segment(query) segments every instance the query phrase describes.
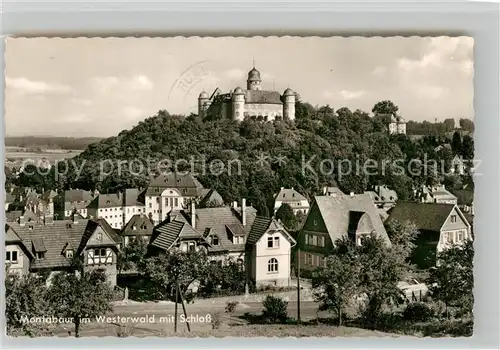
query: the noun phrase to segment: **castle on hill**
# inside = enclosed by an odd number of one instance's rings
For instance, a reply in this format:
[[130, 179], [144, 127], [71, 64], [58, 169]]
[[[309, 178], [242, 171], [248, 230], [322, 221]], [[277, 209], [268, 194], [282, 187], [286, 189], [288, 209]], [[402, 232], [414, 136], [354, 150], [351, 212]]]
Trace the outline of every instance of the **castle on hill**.
[[297, 97], [295, 92], [288, 88], [281, 94], [276, 91], [262, 90], [262, 82], [259, 71], [254, 66], [248, 73], [246, 90], [238, 87], [228, 93], [224, 93], [218, 88], [209, 96], [205, 91], [201, 92], [198, 98], [198, 115], [204, 118], [230, 118], [241, 121], [247, 117], [253, 118], [257, 120], [267, 121], [278, 120], [293, 120], [295, 117], [295, 104]]

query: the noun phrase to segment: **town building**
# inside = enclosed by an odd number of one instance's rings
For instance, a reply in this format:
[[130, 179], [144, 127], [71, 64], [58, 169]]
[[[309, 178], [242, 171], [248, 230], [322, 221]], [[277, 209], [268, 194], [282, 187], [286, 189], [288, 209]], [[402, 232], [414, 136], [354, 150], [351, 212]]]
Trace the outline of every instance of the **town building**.
[[425, 203], [455, 204], [456, 206], [457, 202], [457, 197], [447, 190], [444, 185], [440, 184], [441, 185], [428, 186], [424, 185], [414, 192], [415, 197], [418, 202]]
[[445, 249], [457, 244], [462, 244], [465, 240], [472, 239], [471, 227], [466, 218], [457, 205], [453, 204], [435, 203], [421, 203], [402, 201], [397, 204], [390, 212], [387, 222], [394, 220], [401, 223], [408, 222], [415, 224], [420, 233], [415, 242], [416, 247], [412, 255], [412, 260], [419, 268], [427, 268], [435, 266], [437, 254]]
[[145, 207], [146, 213], [156, 225], [165, 220], [169, 212], [188, 208], [189, 203], [203, 201], [204, 197], [208, 196], [213, 199], [215, 197], [218, 201], [218, 197], [209, 189], [204, 188], [202, 184], [190, 173], [186, 172], [181, 173], [171, 172], [169, 173], [160, 175], [153, 180], [147, 188], [145, 194]]
[[112, 231], [106, 230], [97, 221], [81, 219], [75, 214], [71, 220], [52, 220], [44, 223], [29, 221], [22, 217], [16, 222], [7, 222], [5, 229], [6, 261], [7, 272], [21, 274], [30, 273], [49, 273], [48, 284], [53, 275], [58, 272], [72, 269], [72, 260], [76, 257], [80, 258], [83, 264], [84, 271], [99, 268], [105, 269], [110, 285], [116, 285], [117, 272], [116, 265], [117, 253], [119, 249], [120, 237]]
[[236, 205], [229, 207], [206, 208], [198, 209], [193, 201], [191, 205], [191, 210], [172, 211], [166, 220], [154, 228], [153, 236], [150, 242], [150, 253], [155, 254], [175, 248], [187, 251], [205, 250], [212, 260], [222, 262], [226, 259], [231, 259], [240, 264], [247, 271], [248, 281], [253, 282], [256, 286], [267, 285], [286, 286], [290, 285], [291, 248], [296, 243], [283, 226], [275, 219], [256, 216], [256, 210], [250, 206], [246, 207], [246, 202], [243, 198], [240, 208]]
[[130, 219], [122, 230], [120, 234], [122, 238], [122, 246], [125, 247], [137, 239], [141, 239], [149, 243], [153, 233], [154, 225], [145, 213], [138, 214], [134, 214]]
[[292, 209], [294, 214], [297, 215], [298, 213], [305, 214], [309, 211], [310, 206], [308, 200], [301, 194], [292, 188], [288, 189], [281, 187], [280, 191], [275, 195], [274, 200], [274, 213], [284, 204], [288, 204]]
[[228, 93], [224, 93], [218, 88], [209, 96], [205, 91], [201, 92], [198, 98], [198, 115], [204, 118], [230, 118], [240, 121], [247, 117], [264, 121], [285, 119], [290, 120], [294, 120], [295, 116], [295, 104], [297, 100], [297, 95], [288, 87], [281, 95], [278, 91], [263, 90], [260, 73], [254, 66], [248, 73], [246, 89], [238, 87]]
[[365, 191], [366, 194], [369, 194], [377, 208], [379, 208], [387, 210], [393, 207], [396, 203], [398, 199], [397, 192], [389, 188], [385, 185], [375, 185], [372, 191]]
[[390, 135], [397, 134], [406, 134], [406, 120], [401, 116], [396, 113], [384, 114], [379, 114], [381, 113], [377, 114], [376, 113], [376, 117], [382, 119], [385, 123], [388, 129], [388, 131]]
[[71, 189], [73, 190], [68, 190], [61, 193], [56, 197], [54, 199], [54, 207], [55, 215], [56, 219], [61, 220], [69, 218], [73, 213], [75, 211], [79, 213], [82, 217], [86, 218], [88, 214], [87, 213], [87, 207], [94, 198], [94, 194], [90, 191], [75, 189]]
[[299, 256], [301, 268], [311, 271], [324, 263], [324, 257], [332, 252], [335, 242], [343, 237], [351, 239], [359, 245], [366, 236], [376, 235], [380, 237], [389, 245], [391, 244], [388, 236], [378, 211], [369, 194], [346, 194], [336, 191], [329, 196], [315, 196], [303, 227], [299, 234], [297, 246], [299, 250]]

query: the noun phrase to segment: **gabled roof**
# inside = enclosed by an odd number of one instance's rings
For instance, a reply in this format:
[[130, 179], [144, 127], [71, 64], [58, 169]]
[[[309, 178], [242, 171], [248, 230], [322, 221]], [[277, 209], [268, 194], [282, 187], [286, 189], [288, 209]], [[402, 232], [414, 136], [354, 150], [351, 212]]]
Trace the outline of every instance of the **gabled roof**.
[[256, 217], [256, 210], [251, 207], [246, 207], [246, 215], [247, 219], [246, 226], [242, 226], [241, 213], [241, 208], [223, 207], [219, 207], [215, 208], [206, 208], [196, 209], [196, 229], [200, 232], [209, 232], [215, 235], [219, 238], [219, 245], [209, 247], [209, 251], [244, 251], [246, 245], [242, 244], [233, 244], [230, 239], [232, 235], [243, 232], [248, 234]]
[[90, 191], [80, 190], [68, 190], [64, 192], [63, 197], [65, 202], [89, 202], [93, 199], [92, 194]]
[[439, 232], [450, 214], [456, 206], [453, 204], [429, 203], [420, 203], [416, 202], [402, 201], [397, 204], [389, 213], [387, 221], [396, 220], [400, 222], [409, 221], [413, 222], [419, 230], [434, 231]]
[[275, 201], [289, 202], [290, 201], [298, 201], [307, 200], [304, 196], [295, 190], [293, 188], [289, 189], [282, 188], [275, 197]]
[[276, 219], [267, 217], [258, 216], [254, 221], [246, 242], [247, 245], [252, 245], [256, 244], [267, 231], [272, 230], [278, 230], [284, 232], [286, 237], [293, 245], [297, 242], [293, 239], [287, 231]]
[[166, 250], [170, 249], [174, 243], [178, 239], [200, 239], [205, 241], [203, 235], [193, 228], [188, 224], [184, 222], [173, 220], [175, 221], [168, 222], [165, 220], [156, 227], [155, 227], [152, 239], [150, 244], [161, 249]]
[[322, 218], [333, 243], [344, 235], [350, 233], [350, 229], [356, 227], [364, 230], [371, 227], [377, 234], [390, 245], [390, 241], [378, 211], [373, 202], [369, 194], [360, 194], [348, 195], [344, 194], [333, 197], [331, 196], [315, 196], [314, 203]]
[[5, 238], [5, 242], [8, 243], [21, 242], [21, 239], [14, 230], [13, 231], [7, 223], [5, 226], [5, 231], [6, 235]]
[[224, 201], [221, 195], [214, 189], [204, 189], [200, 191], [202, 196], [202, 200], [200, 201], [199, 206], [202, 208], [207, 206], [208, 205], [212, 205], [216, 207], [219, 207], [224, 205]]
[[124, 204], [126, 206], [143, 206], [144, 204], [141, 200], [140, 198], [143, 191], [137, 188], [130, 188], [132, 189], [127, 189], [123, 192]]
[[[129, 221], [122, 230], [121, 233], [124, 236], [130, 236], [128, 235], [137, 236], [145, 236], [152, 235], [154, 227], [153, 223], [150, 220], [146, 214], [142, 213], [133, 215]], [[134, 227], [136, 228], [134, 231]]]
[[104, 208], [121, 207], [122, 205], [122, 199], [121, 194], [117, 194], [116, 193], [112, 194], [100, 194], [93, 199], [87, 206], [87, 208], [99, 209]]
[[112, 240], [118, 244], [122, 243], [121, 242], [121, 239], [119, 233], [118, 235], [117, 230], [113, 229], [105, 219], [101, 218], [100, 218], [96, 220], [103, 229], [110, 237]]
[[70, 266], [70, 259], [62, 254], [66, 246], [78, 247], [78, 255], [84, 249], [89, 239], [99, 224], [95, 221], [91, 220], [80, 220], [76, 223], [68, 220], [57, 220], [50, 224], [40, 224], [36, 223], [22, 226], [18, 223], [6, 223], [6, 230], [9, 240], [16, 236], [21, 239], [21, 243], [29, 254], [33, 257], [36, 251], [41, 252], [45, 251], [44, 259], [33, 259], [31, 263], [31, 268], [37, 269], [42, 268], [58, 268]]
[[152, 181], [148, 187], [146, 194], [151, 195], [159, 195], [162, 193], [154, 191], [154, 188], [170, 188], [183, 189], [182, 194], [183, 196], [194, 197], [200, 197], [200, 190], [204, 188], [199, 181], [190, 173], [179, 173], [171, 172], [167, 174], [162, 174], [157, 177]]
[[44, 192], [41, 197], [43, 200], [48, 201], [55, 198], [58, 194], [58, 193], [53, 190], [48, 190]]

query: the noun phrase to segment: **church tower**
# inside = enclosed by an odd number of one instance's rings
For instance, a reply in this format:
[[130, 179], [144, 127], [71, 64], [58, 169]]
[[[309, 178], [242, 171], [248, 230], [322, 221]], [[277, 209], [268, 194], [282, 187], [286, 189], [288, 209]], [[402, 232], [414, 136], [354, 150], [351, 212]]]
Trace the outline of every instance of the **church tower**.
[[294, 92], [289, 88], [288, 88], [284, 91], [283, 98], [283, 118], [286, 120], [294, 120], [295, 118], [295, 107], [296, 97]]
[[198, 99], [198, 115], [202, 118], [206, 117], [205, 116], [206, 111], [208, 107], [208, 103], [209, 99], [208, 94], [204, 91], [202, 91], [199, 96]]
[[237, 87], [232, 94], [232, 116], [234, 120], [240, 120], [240, 121], [244, 119], [245, 98], [245, 94], [243, 90], [239, 87]]
[[248, 74], [247, 85], [247, 90], [261, 90], [261, 84], [262, 82], [260, 76], [260, 72], [253, 67], [252, 70], [250, 70]]

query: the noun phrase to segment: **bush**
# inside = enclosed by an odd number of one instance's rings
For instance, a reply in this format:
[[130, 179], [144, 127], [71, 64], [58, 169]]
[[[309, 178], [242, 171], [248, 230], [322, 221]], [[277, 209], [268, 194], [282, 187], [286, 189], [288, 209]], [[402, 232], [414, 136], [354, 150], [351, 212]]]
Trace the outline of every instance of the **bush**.
[[286, 323], [288, 316], [287, 310], [288, 302], [281, 298], [270, 295], [269, 294], [263, 302], [263, 308], [264, 306], [263, 315], [264, 319], [269, 323]]
[[434, 317], [434, 310], [428, 305], [424, 303], [420, 302], [416, 302], [408, 304], [403, 313], [403, 318], [408, 321], [424, 322], [429, 320]]
[[222, 318], [219, 312], [218, 313], [217, 311], [212, 313], [211, 321], [212, 329], [217, 330], [215, 329], [219, 329], [222, 324]]

